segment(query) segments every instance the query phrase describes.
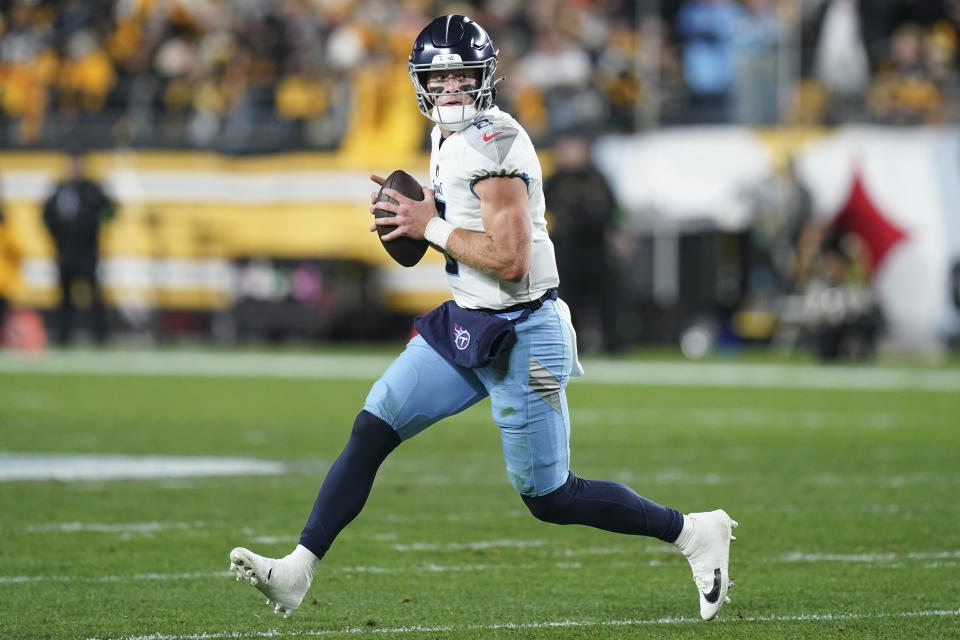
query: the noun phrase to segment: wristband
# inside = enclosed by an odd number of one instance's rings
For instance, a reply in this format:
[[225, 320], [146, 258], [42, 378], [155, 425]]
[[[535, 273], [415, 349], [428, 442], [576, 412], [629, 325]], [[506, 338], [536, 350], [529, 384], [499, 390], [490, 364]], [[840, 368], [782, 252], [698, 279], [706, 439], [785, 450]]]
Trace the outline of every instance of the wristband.
[[450, 223], [442, 218], [438, 217], [433, 217], [427, 224], [424, 231], [424, 239], [442, 250], [445, 250], [448, 239], [455, 227]]

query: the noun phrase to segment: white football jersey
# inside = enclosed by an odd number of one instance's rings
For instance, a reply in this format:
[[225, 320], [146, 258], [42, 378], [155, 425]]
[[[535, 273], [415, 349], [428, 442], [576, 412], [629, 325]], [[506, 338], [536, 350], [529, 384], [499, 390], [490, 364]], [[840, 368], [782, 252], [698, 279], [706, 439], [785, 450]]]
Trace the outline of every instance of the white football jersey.
[[455, 300], [461, 307], [498, 309], [537, 299], [550, 288], [557, 287], [559, 282], [553, 246], [547, 232], [541, 166], [529, 136], [512, 116], [493, 107], [472, 125], [443, 139], [439, 127], [433, 128], [430, 171], [439, 214], [455, 226], [483, 233], [480, 200], [472, 188], [479, 181], [490, 176], [514, 176], [526, 181], [532, 225], [533, 261], [528, 275], [518, 283], [502, 280], [447, 257], [448, 281]]

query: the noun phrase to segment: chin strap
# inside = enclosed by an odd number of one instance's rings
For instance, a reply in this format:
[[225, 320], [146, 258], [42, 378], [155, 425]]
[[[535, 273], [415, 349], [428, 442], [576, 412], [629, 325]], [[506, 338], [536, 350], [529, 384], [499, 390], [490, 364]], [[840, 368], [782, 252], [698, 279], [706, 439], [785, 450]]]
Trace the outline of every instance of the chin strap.
[[[466, 107], [459, 105], [454, 105], [450, 106], [439, 106], [435, 107], [435, 115], [430, 118], [443, 128], [453, 131], [462, 131], [471, 125], [476, 119], [479, 114], [473, 104]], [[448, 120], [441, 116], [445, 113], [451, 116]], [[454, 116], [464, 117], [461, 119], [454, 119]]]

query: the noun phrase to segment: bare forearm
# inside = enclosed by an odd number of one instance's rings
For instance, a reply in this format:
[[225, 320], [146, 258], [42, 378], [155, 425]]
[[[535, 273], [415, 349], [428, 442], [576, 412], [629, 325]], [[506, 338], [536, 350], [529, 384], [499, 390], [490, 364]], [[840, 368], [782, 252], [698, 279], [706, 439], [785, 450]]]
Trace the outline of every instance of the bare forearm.
[[528, 247], [514, 247], [497, 241], [485, 233], [473, 232], [463, 228], [455, 228], [447, 240], [446, 251], [452, 258], [496, 278], [516, 282], [521, 280], [528, 274], [531, 264], [531, 253]]

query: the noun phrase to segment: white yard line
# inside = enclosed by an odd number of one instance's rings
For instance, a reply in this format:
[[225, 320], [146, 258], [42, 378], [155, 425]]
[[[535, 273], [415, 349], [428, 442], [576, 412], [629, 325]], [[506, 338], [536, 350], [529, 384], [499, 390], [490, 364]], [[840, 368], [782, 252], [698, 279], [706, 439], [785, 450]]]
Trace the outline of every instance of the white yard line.
[[[780, 556], [754, 559], [758, 563], [835, 563], [840, 562], [864, 564], [887, 565], [901, 564], [906, 561], [923, 562], [925, 568], [938, 568], [942, 566], [954, 566], [953, 560], [960, 559], [960, 550], [945, 551], [862, 554], [844, 554], [789, 552]], [[375, 565], [332, 568], [331, 572], [381, 574], [410, 573], [442, 573], [529, 570], [542, 569], [545, 563], [442, 564], [427, 562], [414, 565], [385, 567]], [[232, 577], [229, 571], [166, 574], [158, 573], [139, 573], [130, 575], [80, 576], [0, 576], [0, 585], [34, 582], [111, 582], [134, 581], [167, 581]], [[481, 547], [470, 546], [483, 543], [464, 543], [456, 547], [437, 547], [462, 549], [473, 548], [491, 548], [497, 546], [512, 546], [501, 544], [508, 541], [490, 541], [487, 546]], [[558, 561], [547, 565], [561, 569], [578, 569], [582, 567], [582, 563]], [[660, 566], [662, 561], [655, 558], [645, 562], [636, 562], [637, 566]], [[561, 549], [551, 555], [562, 557], [570, 555], [566, 549]], [[620, 554], [624, 552], [619, 548], [609, 548], [609, 554]], [[599, 550], [595, 548], [590, 552], [596, 554]]]
[[94, 577], [72, 576], [0, 576], [0, 584], [14, 584], [36, 582], [118, 582], [137, 581], [163, 581], [232, 577], [232, 573], [227, 571], [219, 572], [196, 572], [173, 574], [153, 574], [155, 573], [124, 575], [107, 575]]
[[263, 475], [280, 475], [290, 472], [290, 465], [284, 462], [250, 458], [239, 458], [216, 456], [171, 456], [149, 455], [32, 453], [0, 453], [0, 481], [49, 480], [75, 481], [238, 476]]
[[23, 530], [29, 533], [68, 533], [85, 532], [139, 534], [147, 534], [167, 530], [193, 530], [206, 528], [203, 522], [155, 522], [121, 523], [71, 522], [55, 522], [36, 525], [27, 525]]
[[[484, 625], [444, 625], [430, 626], [424, 625], [393, 627], [352, 627], [335, 630], [278, 630], [243, 632], [236, 631], [208, 632], [197, 634], [155, 634], [109, 638], [90, 638], [86, 640], [200, 640], [289, 637], [312, 637], [334, 635], [384, 634], [397, 635], [420, 632], [439, 633], [557, 628], [626, 627], [634, 626], [692, 624], [704, 624], [698, 618], [686, 617], [666, 617], [653, 619], [635, 619], [600, 621], [584, 620], [566, 620], [520, 623], [504, 623]], [[947, 617], [960, 616], [960, 609], [942, 609], [899, 612], [853, 613], [822, 613], [798, 615], [727, 617], [716, 620], [712, 623], [840, 621], [894, 618]]]
[[[326, 468], [326, 463], [316, 462], [306, 466], [302, 463], [254, 458], [239, 458], [219, 456], [177, 456], [110, 454], [14, 453], [0, 451], [0, 481], [41, 481], [58, 480], [73, 483], [70, 490], [79, 490], [85, 482], [118, 481], [131, 479], [178, 483], [185, 479], [289, 475], [300, 473], [315, 473]], [[842, 487], [877, 486], [893, 488], [948, 482], [960, 482], [960, 474], [947, 474], [922, 471], [903, 475], [885, 476], [879, 479], [871, 474], [812, 473], [803, 477], [806, 481], [825, 487]], [[715, 473], [697, 474], [677, 469], [666, 469], [653, 473], [642, 473], [621, 469], [614, 472], [612, 479], [641, 486], [680, 485], [710, 486], [743, 484], [759, 481], [748, 474], [724, 475]], [[424, 487], [455, 484], [468, 484], [472, 486], [501, 486], [501, 479], [475, 469], [461, 469], [454, 475], [433, 475], [421, 473], [417, 470], [398, 469], [396, 477], [383, 479], [380, 486], [402, 485]], [[441, 517], [446, 521], [473, 520], [483, 516], [475, 513], [452, 513]], [[385, 516], [386, 521], [400, 523], [418, 521], [414, 517], [396, 513]], [[900, 508], [894, 505], [870, 505], [863, 508], [875, 512], [895, 512]], [[502, 514], [506, 517], [527, 517], [524, 510]], [[781, 510], [792, 511], [791, 505], [780, 505]], [[936, 509], [948, 508], [937, 504]], [[417, 477], [407, 478], [411, 472]]]
[[449, 573], [499, 571], [526, 570], [542, 570], [546, 565], [558, 569], [582, 569], [582, 564], [578, 562], [559, 562], [551, 564], [532, 563], [522, 564], [508, 563], [488, 564], [442, 565], [428, 562], [411, 567], [390, 567], [368, 566], [346, 567], [339, 568], [338, 571], [346, 573], [390, 574], [415, 572], [416, 573]]
[[[82, 375], [188, 376], [199, 377], [368, 380], [375, 380], [392, 360], [392, 356], [264, 353], [222, 353], [202, 351], [126, 351], [53, 350], [33, 356], [0, 354], [0, 373]], [[903, 390], [937, 392], [960, 392], [960, 371], [947, 369], [907, 368], [876, 366], [840, 366], [788, 365], [712, 362], [649, 362], [586, 358], [584, 364], [587, 374], [574, 380], [575, 384], [623, 385], [631, 386], [726, 387], [849, 390]]]
[[939, 551], [937, 552], [909, 552], [901, 554], [891, 553], [836, 554], [793, 552], [785, 554], [781, 559], [786, 562], [840, 562], [874, 564], [884, 564], [898, 562], [905, 560], [947, 560], [960, 558], [960, 551]]

